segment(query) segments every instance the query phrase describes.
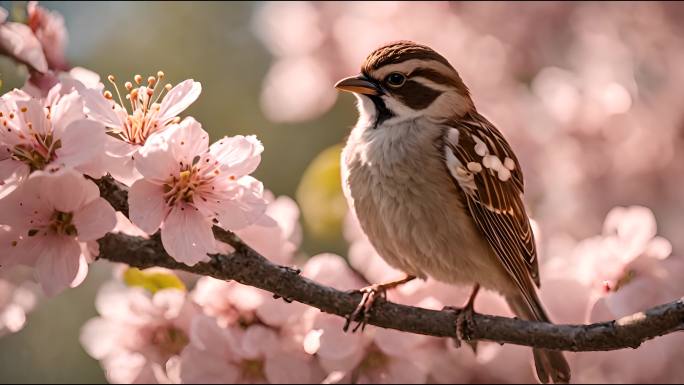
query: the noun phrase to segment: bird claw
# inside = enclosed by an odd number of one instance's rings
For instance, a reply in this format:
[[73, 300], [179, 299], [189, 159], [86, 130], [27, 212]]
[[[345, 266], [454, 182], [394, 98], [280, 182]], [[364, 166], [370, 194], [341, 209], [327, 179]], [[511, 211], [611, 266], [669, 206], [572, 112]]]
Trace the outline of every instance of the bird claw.
[[357, 290], [355, 290], [351, 293], [362, 293], [362, 298], [354, 311], [346, 317], [346, 321], [343, 330], [347, 332], [352, 322], [359, 320], [355, 327], [352, 329], [352, 333], [356, 332], [360, 327], [362, 332], [368, 323], [370, 316], [370, 312], [378, 296], [379, 296], [386, 300], [386, 288], [381, 285], [376, 284]]
[[466, 306], [463, 308], [459, 308], [450, 306], [446, 306], [441, 310], [456, 313], [456, 319], [455, 323], [456, 331], [456, 336], [453, 340], [456, 348], [461, 348], [461, 341], [465, 341], [476, 354], [477, 352], [477, 341], [471, 341], [471, 333], [474, 323], [474, 310], [472, 306]]

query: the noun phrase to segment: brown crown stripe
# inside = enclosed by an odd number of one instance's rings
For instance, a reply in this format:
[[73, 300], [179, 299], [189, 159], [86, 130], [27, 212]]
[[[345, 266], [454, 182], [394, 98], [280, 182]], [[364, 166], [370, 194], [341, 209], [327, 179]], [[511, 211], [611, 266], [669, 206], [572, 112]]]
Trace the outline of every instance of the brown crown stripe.
[[388, 92], [399, 99], [405, 105], [415, 110], [420, 110], [428, 107], [442, 92], [426, 86], [416, 81], [411, 80], [407, 80], [401, 88], [388, 90]]
[[368, 56], [362, 68], [362, 72], [369, 73], [383, 66], [390, 64], [396, 64], [413, 59], [432, 60], [440, 62], [449, 67], [453, 68], [445, 58], [430, 48], [425, 46], [408, 41], [399, 41], [384, 46], [377, 49]]

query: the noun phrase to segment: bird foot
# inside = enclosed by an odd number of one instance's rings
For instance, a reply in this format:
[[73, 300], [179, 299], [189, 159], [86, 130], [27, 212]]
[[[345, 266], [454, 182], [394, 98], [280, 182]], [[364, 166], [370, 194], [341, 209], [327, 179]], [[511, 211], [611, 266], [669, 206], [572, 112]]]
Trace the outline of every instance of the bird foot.
[[411, 281], [415, 279], [415, 276], [407, 275], [406, 277], [398, 280], [382, 284], [374, 284], [361, 289], [352, 291], [352, 293], [362, 293], [362, 299], [354, 311], [346, 318], [346, 322], [343, 328], [344, 331], [347, 332], [352, 322], [358, 321], [358, 324], [352, 329], [352, 333], [357, 331], [360, 327], [363, 332], [369, 320], [371, 310], [378, 296], [379, 296], [386, 300], [386, 294], [387, 290], [392, 289]]
[[370, 312], [378, 296], [381, 296], [384, 300], [386, 297], [386, 292], [388, 288], [386, 285], [374, 284], [355, 291], [354, 292], [362, 294], [362, 299], [354, 311], [346, 318], [346, 322], [343, 330], [347, 332], [352, 322], [359, 320], [355, 327], [352, 329], [352, 333], [356, 332], [360, 327], [363, 332], [368, 322], [370, 316]]
[[470, 304], [462, 308], [447, 306], [442, 309], [444, 311], [448, 311], [456, 314], [455, 329], [456, 327], [456, 336], [453, 340], [456, 348], [461, 348], [461, 341], [465, 341], [476, 354], [477, 352], [477, 341], [471, 341], [471, 331], [474, 325], [474, 311], [473, 306]]

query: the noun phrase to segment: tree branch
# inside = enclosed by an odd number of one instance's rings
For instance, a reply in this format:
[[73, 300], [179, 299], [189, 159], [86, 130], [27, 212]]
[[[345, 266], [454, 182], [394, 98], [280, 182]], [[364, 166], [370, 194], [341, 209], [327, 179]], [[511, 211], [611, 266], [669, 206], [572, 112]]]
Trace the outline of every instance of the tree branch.
[[[119, 234], [109, 234], [99, 241], [101, 259], [124, 263], [139, 268], [146, 268], [156, 266], [189, 272], [222, 280], [232, 280], [268, 291], [289, 300], [294, 300], [317, 308], [324, 312], [344, 316], [351, 314], [361, 300], [361, 294], [341, 291], [321, 285], [300, 275], [298, 270], [273, 264], [240, 240], [234, 233], [215, 227], [214, 234], [218, 240], [229, 243], [236, 251], [229, 255], [214, 255], [210, 262], [190, 266], [177, 262], [165, 252], [158, 234], [146, 239]], [[468, 326], [467, 334], [471, 340], [486, 340], [555, 350], [576, 351], [602, 351], [637, 347], [647, 340], [679, 330], [684, 324], [684, 299], [679, 299], [618, 320], [587, 325], [559, 325], [478, 314], [473, 314], [473, 323]], [[442, 337], [456, 337], [456, 314], [449, 311], [437, 311], [402, 305], [378, 299], [371, 310], [369, 323], [376, 326], [407, 332]], [[125, 189], [109, 177], [97, 181], [103, 197], [109, 201], [116, 210], [128, 213]]]

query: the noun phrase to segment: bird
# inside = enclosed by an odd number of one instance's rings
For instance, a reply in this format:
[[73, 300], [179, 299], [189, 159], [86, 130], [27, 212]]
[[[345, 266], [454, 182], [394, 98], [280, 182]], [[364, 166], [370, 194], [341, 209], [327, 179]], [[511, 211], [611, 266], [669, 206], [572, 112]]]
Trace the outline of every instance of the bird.
[[[375, 298], [389, 290], [416, 278], [431, 278], [448, 284], [473, 286], [472, 294], [462, 310], [472, 313], [475, 299], [481, 287], [495, 291], [502, 295], [515, 315], [521, 319], [551, 322], [536, 291], [540, 286], [539, 267], [534, 236], [524, 203], [524, 184], [521, 166], [512, 148], [498, 129], [477, 111], [468, 88], [458, 73], [446, 58], [428, 46], [408, 41], [398, 41], [381, 46], [367, 56], [358, 75], [345, 78], [335, 84], [336, 89], [353, 93], [357, 100], [358, 120], [348, 137], [341, 155], [342, 189], [364, 232], [379, 255], [391, 266], [406, 273], [405, 279], [364, 287], [361, 303], [350, 319], [367, 318]], [[566, 383], [570, 381], [570, 369], [562, 351], [532, 349], [539, 382]]]

